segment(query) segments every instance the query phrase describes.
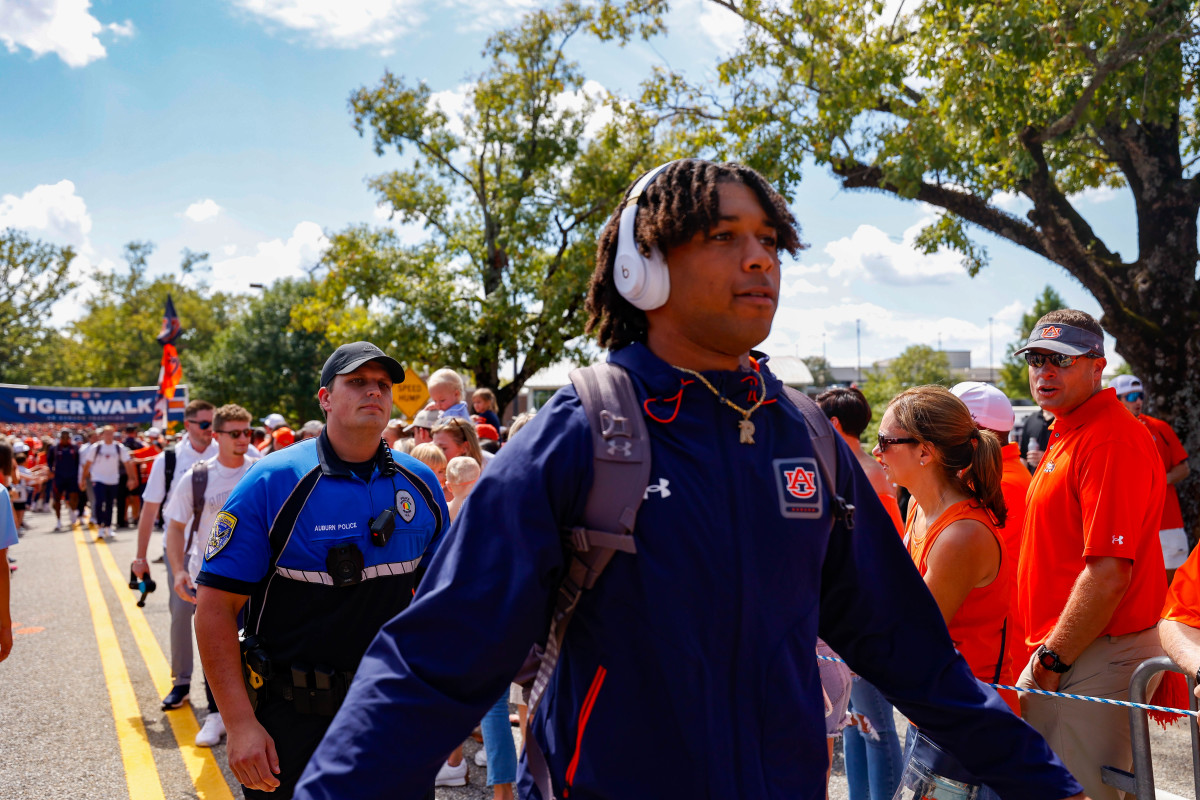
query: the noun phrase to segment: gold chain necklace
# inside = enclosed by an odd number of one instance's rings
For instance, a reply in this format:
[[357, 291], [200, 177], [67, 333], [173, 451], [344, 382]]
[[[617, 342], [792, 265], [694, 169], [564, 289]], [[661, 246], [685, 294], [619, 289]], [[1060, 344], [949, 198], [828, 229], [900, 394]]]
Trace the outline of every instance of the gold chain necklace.
[[753, 436], [755, 429], [755, 425], [750, 419], [750, 415], [760, 407], [766, 400], [765, 384], [760, 398], [753, 406], [745, 410], [727, 398], [718, 390], [699, 372], [689, 369], [672, 365], [676, 369], [695, 377], [717, 397], [720, 401], [741, 414], [742, 420], [738, 422], [739, 434], [739, 444], [755, 444]]

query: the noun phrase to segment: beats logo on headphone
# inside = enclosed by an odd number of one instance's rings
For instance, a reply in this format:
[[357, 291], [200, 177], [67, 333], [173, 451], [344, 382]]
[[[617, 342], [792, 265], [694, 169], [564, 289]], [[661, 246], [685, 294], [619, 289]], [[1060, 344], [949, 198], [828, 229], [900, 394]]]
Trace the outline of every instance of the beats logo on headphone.
[[658, 248], [651, 246], [648, 258], [639, 251], [635, 238], [636, 220], [639, 199], [644, 191], [657, 176], [676, 161], [671, 161], [652, 170], [639, 179], [624, 202], [619, 222], [617, 252], [614, 265], [614, 280], [618, 292], [635, 307], [645, 311], [661, 307], [669, 298], [669, 274], [665, 258]]

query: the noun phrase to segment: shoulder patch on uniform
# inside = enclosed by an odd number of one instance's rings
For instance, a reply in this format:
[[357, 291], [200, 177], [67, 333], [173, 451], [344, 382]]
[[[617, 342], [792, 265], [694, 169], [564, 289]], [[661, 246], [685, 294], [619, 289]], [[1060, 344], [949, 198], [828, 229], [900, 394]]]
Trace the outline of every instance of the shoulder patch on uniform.
[[817, 462], [814, 458], [804, 457], [803, 458], [777, 459], [773, 460], [773, 467], [782, 516], [786, 518], [819, 519], [824, 515], [824, 495], [821, 489], [821, 478]]
[[400, 517], [407, 523], [411, 523], [415, 517], [416, 511], [416, 506], [413, 496], [406, 490], [397, 490], [395, 497], [395, 506]]
[[212, 526], [205, 554], [205, 561], [210, 560], [224, 548], [231, 538], [238, 520], [233, 514], [222, 510], [216, 517]]

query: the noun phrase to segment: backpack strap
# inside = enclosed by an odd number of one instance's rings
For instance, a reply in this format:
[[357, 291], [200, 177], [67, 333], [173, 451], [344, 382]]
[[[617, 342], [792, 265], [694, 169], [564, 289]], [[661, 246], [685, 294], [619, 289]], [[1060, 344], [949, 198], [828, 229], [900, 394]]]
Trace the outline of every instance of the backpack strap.
[[164, 496], [164, 503], [169, 496], [171, 487], [173, 483], [173, 479], [177, 462], [177, 452], [176, 447], [168, 447], [165, 451]]
[[[300, 479], [291, 492], [273, 521], [269, 533], [269, 541], [271, 553], [268, 569], [259, 584], [263, 588], [258, 603], [259, 607], [256, 612], [251, 611], [248, 603], [245, 626], [248, 635], [257, 633], [261, 618], [269, 585], [276, 573], [277, 563], [289, 539], [301, 512], [322, 474], [321, 467], [318, 463]], [[253, 616], [253, 629], [250, 627]]]
[[[650, 476], [650, 442], [642, 410], [627, 371], [612, 363], [602, 363], [574, 370], [570, 377], [589, 421], [593, 450], [593, 477], [581, 525], [563, 531], [567, 567], [555, 597], [555, 604], [544, 648], [536, 646], [531, 654], [538, 668], [527, 698], [528, 716], [531, 720], [556, 669], [564, 636], [583, 592], [593, 587], [616, 552], [636, 553], [633, 528]], [[549, 768], [534, 736], [526, 739], [527, 767], [544, 800], [554, 800]]]
[[838, 435], [825, 415], [816, 402], [803, 393], [789, 386], [783, 385], [783, 393], [802, 414], [806, 422], [823, 482], [829, 487], [829, 492], [833, 502], [832, 509], [832, 520], [842, 520], [847, 530], [853, 530], [855, 508], [838, 493], [838, 485], [836, 481], [838, 460], [836, 439]]
[[191, 486], [193, 498], [193, 512], [192, 521], [184, 551], [185, 555], [190, 552], [205, 504], [205, 497], [208, 481], [208, 465], [206, 461], [199, 461], [192, 468], [192, 477]]

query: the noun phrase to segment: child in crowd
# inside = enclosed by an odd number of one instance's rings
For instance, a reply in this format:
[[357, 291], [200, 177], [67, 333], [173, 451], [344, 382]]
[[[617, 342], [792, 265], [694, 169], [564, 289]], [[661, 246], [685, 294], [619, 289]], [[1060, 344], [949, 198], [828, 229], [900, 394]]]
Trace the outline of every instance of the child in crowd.
[[443, 420], [453, 417], [469, 420], [469, 415], [464, 398], [465, 389], [462, 379], [454, 370], [445, 368], [435, 371], [428, 380], [428, 389], [431, 401], [428, 407], [439, 411], [439, 419]]
[[446, 481], [446, 474], [447, 460], [442, 450], [432, 443], [425, 443], [413, 446], [410, 455], [430, 468], [438, 478], [439, 484], [448, 502], [452, 499], [451, 493], [447, 490]]
[[472, 405], [475, 417], [483, 418], [474, 420], [477, 424], [484, 423], [492, 425], [498, 432], [501, 427], [498, 404], [494, 393], [489, 388], [477, 388], [472, 396]]
[[449, 490], [447, 494], [452, 494], [453, 498], [448, 501], [448, 506], [452, 521], [456, 518], [462, 505], [481, 472], [479, 464], [472, 458], [468, 456], [458, 456], [449, 460], [445, 468], [445, 484]]

